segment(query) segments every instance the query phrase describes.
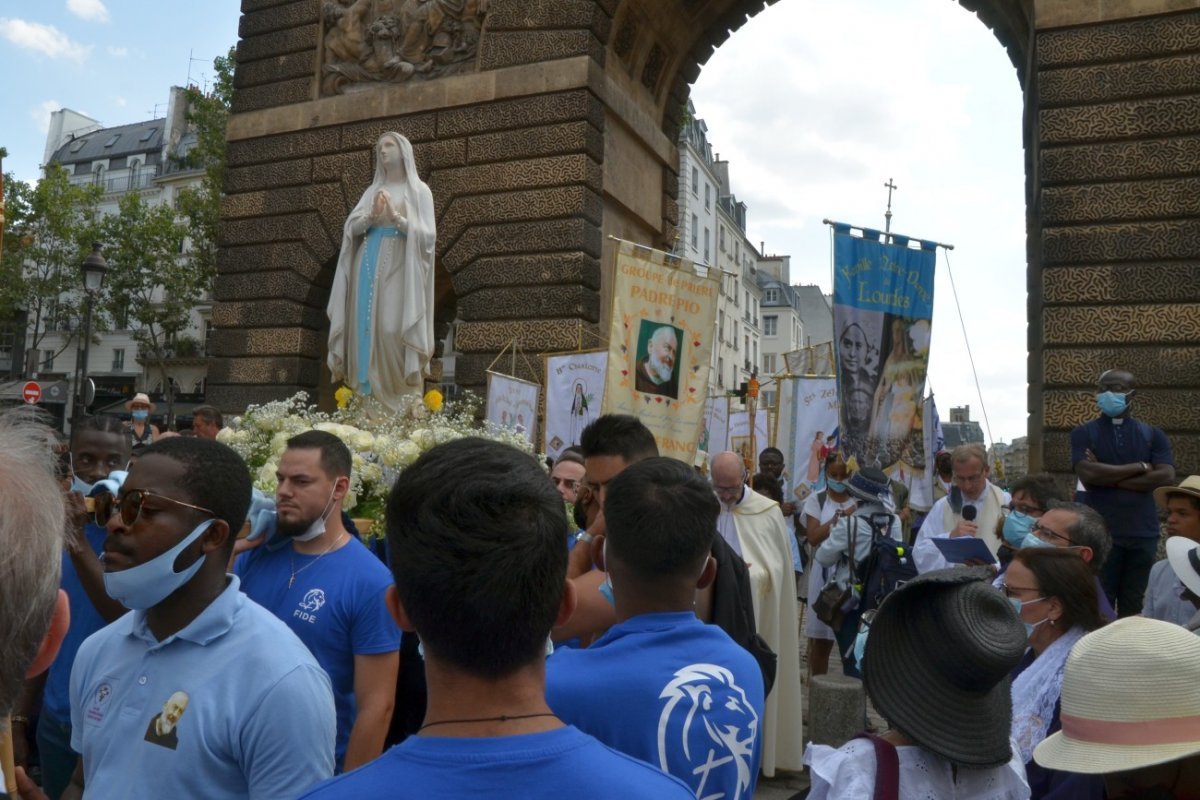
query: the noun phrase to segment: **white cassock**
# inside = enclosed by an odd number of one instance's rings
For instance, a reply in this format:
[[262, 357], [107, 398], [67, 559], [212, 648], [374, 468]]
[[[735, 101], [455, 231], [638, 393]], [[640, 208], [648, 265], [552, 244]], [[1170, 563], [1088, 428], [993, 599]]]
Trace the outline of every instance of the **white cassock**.
[[750, 577], [757, 631], [778, 656], [775, 684], [767, 699], [762, 725], [762, 773], [771, 778], [777, 769], [797, 771], [803, 769], [802, 701], [799, 663], [798, 620], [792, 559], [788, 539], [789, 534], [778, 504], [746, 487], [741, 500], [729, 512], [722, 508], [718, 523], [719, 532], [746, 563]]

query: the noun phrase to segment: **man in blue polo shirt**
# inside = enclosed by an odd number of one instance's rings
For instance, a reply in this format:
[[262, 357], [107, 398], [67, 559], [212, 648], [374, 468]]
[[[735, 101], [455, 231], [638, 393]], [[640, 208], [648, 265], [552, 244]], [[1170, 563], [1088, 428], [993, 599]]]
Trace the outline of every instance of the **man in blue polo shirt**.
[[303, 645], [279, 620], [241, 594], [238, 577], [225, 574], [236, 532], [245, 520], [251, 493], [250, 477], [242, 460], [224, 444], [197, 438], [172, 438], [149, 446], [133, 465], [109, 517], [103, 546], [105, 590], [132, 611], [87, 639], [78, 651], [70, 681], [72, 748], [82, 755], [63, 798], [93, 797], [152, 798], [291, 798], [332, 772], [335, 713], [328, 678]]
[[314, 430], [291, 437], [277, 467], [276, 518], [274, 530], [268, 529], [265, 544], [239, 556], [233, 571], [241, 578], [243, 592], [284, 621], [308, 647], [331, 679], [337, 710], [336, 772], [353, 769], [381, 754], [393, 711], [399, 662], [400, 632], [388, 613], [382, 596], [392, 581], [387, 569], [342, 523], [342, 501], [350, 487], [351, 453], [342, 441], [330, 433]]
[[1104, 518], [1112, 538], [1112, 550], [1102, 567], [1101, 578], [1105, 592], [1120, 618], [1141, 613], [1149, 572], [1156, 558], [1159, 535], [1159, 521], [1153, 493], [1156, 488], [1173, 484], [1175, 475], [1170, 442], [1161, 430], [1131, 416], [1131, 408], [1136, 389], [1134, 377], [1129, 371], [1113, 369], [1102, 373], [1098, 381], [1096, 398], [1101, 416], [1073, 429], [1070, 436], [1073, 469], [1085, 488], [1083, 500]]
[[372, 800], [399, 796], [448, 800], [501, 797], [543, 800], [619, 798], [677, 800], [694, 797], [683, 784], [648, 765], [614, 751], [579, 730], [563, 724], [547, 706], [544, 696], [545, 651], [552, 624], [569, 616], [575, 601], [574, 587], [566, 579], [567, 552], [561, 540], [566, 521], [563, 502], [534, 458], [507, 445], [468, 437], [433, 448], [401, 473], [388, 500], [387, 529], [395, 585], [386, 592], [388, 608], [405, 633], [416, 632], [423, 644], [428, 690], [427, 714], [419, 731], [366, 766], [331, 780], [303, 796], [311, 800], [350, 798]]
[[686, 782], [697, 797], [750, 798], [754, 792], [761, 756], [760, 722], [764, 707], [763, 677], [755, 659], [717, 626], [701, 623], [694, 611], [696, 592], [713, 582], [717, 564], [710, 554], [720, 508], [709, 484], [681, 461], [654, 457], [629, 466], [608, 484], [605, 508], [607, 535], [597, 537], [613, 601], [618, 622], [586, 650], [563, 650], [551, 656], [547, 668], [547, 701], [558, 716], [610, 746], [656, 766]]

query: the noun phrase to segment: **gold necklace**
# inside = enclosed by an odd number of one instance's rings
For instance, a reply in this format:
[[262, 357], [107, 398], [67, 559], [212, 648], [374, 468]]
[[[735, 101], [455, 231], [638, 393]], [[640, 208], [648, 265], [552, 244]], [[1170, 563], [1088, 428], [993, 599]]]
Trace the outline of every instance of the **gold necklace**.
[[304, 565], [296, 570], [294, 559], [295, 552], [294, 547], [289, 556], [292, 570], [288, 585], [289, 590], [293, 586], [295, 579], [298, 574], [314, 564], [340, 544], [343, 539], [348, 536], [348, 532], [344, 532], [324, 551], [309, 563]]

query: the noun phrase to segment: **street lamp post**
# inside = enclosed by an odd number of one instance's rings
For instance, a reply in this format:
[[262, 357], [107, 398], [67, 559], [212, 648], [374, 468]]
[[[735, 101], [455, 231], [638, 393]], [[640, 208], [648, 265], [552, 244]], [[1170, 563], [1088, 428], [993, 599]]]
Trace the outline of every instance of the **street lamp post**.
[[91, 335], [93, 306], [96, 296], [102, 288], [104, 277], [108, 267], [106, 261], [101, 253], [101, 243], [95, 242], [92, 251], [84, 260], [82, 266], [85, 294], [85, 306], [84, 335], [82, 343], [82, 351], [76, 371], [79, 376], [76, 388], [76, 400], [75, 409], [72, 419], [72, 429], [84, 415], [87, 402], [85, 388], [88, 378], [88, 361]]

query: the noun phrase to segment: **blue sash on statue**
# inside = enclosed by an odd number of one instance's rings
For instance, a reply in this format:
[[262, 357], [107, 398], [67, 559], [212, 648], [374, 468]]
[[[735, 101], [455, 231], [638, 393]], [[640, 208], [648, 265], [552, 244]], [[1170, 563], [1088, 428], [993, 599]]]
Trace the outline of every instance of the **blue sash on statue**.
[[358, 284], [356, 294], [356, 338], [357, 344], [358, 390], [360, 394], [367, 395], [371, 394], [371, 389], [368, 372], [372, 342], [374, 299], [379, 252], [384, 238], [405, 238], [405, 234], [395, 227], [373, 227], [367, 231], [361, 264], [358, 273]]

